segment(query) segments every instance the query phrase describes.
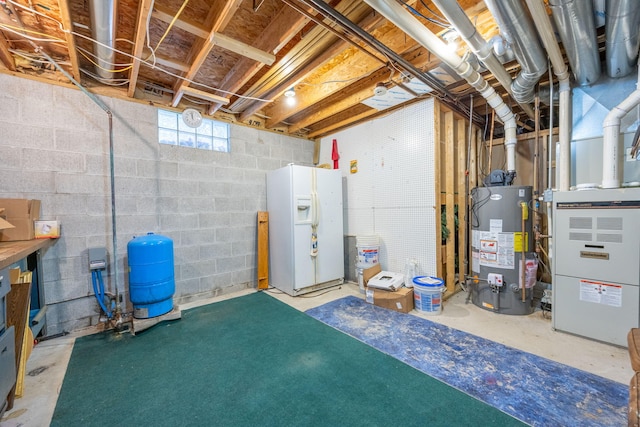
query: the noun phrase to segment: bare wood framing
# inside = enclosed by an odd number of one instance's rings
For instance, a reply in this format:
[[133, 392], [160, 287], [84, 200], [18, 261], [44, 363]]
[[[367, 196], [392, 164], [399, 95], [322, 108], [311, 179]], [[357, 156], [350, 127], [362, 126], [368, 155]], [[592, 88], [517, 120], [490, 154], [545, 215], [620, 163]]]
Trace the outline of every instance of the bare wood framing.
[[134, 97], [140, 66], [140, 62], [141, 56], [144, 51], [146, 34], [146, 26], [151, 10], [151, 6], [152, 0], [142, 0], [139, 5], [137, 17], [136, 27], [134, 41], [134, 47], [133, 54], [134, 58], [133, 65], [129, 74], [129, 84], [127, 94], [130, 97]]
[[257, 282], [258, 280], [257, 289], [268, 289], [269, 283], [269, 270], [268, 266], [269, 252], [269, 216], [267, 211], [259, 211], [257, 217], [258, 227], [257, 262]]
[[457, 272], [459, 281], [463, 282], [466, 271], [465, 266], [467, 265], [466, 248], [466, 229], [467, 225], [466, 216], [468, 201], [466, 189], [467, 137], [467, 124], [464, 119], [459, 119], [457, 123], [457, 163], [456, 167], [457, 185], [458, 226], [457, 231], [458, 246], [457, 250], [458, 256], [458, 265]]
[[[4, 37], [0, 37], [0, 61], [5, 67], [11, 71], [16, 71], [15, 62], [13, 57], [9, 49], [8, 43]], [[4, 35], [1, 33], [0, 31], [0, 35]]]
[[214, 39], [216, 32], [223, 30], [228, 23], [235, 12], [240, 6], [242, 0], [234, 0], [225, 2], [215, 2], [209, 13], [207, 21], [209, 22], [213, 21], [210, 31], [201, 48], [195, 47], [189, 56], [194, 58], [192, 62], [189, 70], [181, 80], [180, 78], [174, 87], [174, 97], [171, 105], [176, 108], [184, 93], [183, 88], [189, 85], [189, 81], [193, 79], [206, 59], [214, 44]]
[[73, 24], [71, 18], [69, 7], [68, 0], [58, 0], [58, 4], [60, 9], [60, 15], [67, 45], [67, 48], [69, 56], [69, 61], [71, 65], [71, 74], [76, 81], [81, 82], [81, 76], [77, 51], [74, 38], [71, 32], [73, 29]]
[[446, 286], [447, 292], [452, 293], [455, 291], [455, 236], [456, 232], [455, 227], [455, 174], [454, 170], [455, 166], [455, 156], [456, 142], [454, 116], [453, 111], [448, 111], [444, 114], [445, 126], [445, 138], [444, 142], [445, 148], [445, 206], [447, 227], [450, 231], [446, 243]]
[[437, 276], [443, 279], [444, 275], [442, 257], [442, 231], [440, 217], [441, 219], [441, 206], [442, 202], [441, 187], [441, 142], [442, 138], [441, 107], [440, 101], [434, 99], [434, 178], [435, 200], [434, 212], [436, 220], [436, 256]]

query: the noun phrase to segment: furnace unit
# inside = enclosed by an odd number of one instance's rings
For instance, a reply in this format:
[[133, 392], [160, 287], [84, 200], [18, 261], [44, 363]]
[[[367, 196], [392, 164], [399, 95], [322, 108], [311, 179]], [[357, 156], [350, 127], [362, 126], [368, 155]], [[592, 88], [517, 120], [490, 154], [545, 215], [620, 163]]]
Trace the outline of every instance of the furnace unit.
[[555, 329], [622, 346], [627, 346], [626, 336], [630, 329], [640, 326], [640, 188], [622, 188], [616, 189], [575, 191], [554, 193], [554, 249], [555, 254], [553, 288], [553, 325]]

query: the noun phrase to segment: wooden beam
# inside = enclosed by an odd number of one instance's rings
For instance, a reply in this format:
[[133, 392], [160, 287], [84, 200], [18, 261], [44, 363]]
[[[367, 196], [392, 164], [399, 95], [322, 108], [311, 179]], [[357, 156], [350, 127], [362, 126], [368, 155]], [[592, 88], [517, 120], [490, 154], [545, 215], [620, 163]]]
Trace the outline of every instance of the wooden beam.
[[457, 236], [458, 246], [457, 250], [458, 256], [458, 266], [457, 271], [458, 279], [460, 283], [464, 282], [465, 272], [465, 266], [467, 265], [466, 246], [466, 229], [467, 225], [466, 218], [467, 206], [468, 200], [466, 190], [467, 136], [467, 123], [462, 119], [457, 119], [457, 126], [456, 150], [457, 156], [456, 173], [457, 183], [457, 192], [456, 203], [458, 207], [458, 227]]
[[308, 134], [307, 137], [311, 139], [321, 135], [324, 135], [331, 131], [348, 125], [354, 122], [362, 120], [371, 116], [378, 113], [378, 111], [372, 108], [371, 110], [352, 116], [333, 124], [318, 130], [316, 130]]
[[211, 22], [211, 30], [201, 46], [197, 46], [192, 49], [189, 56], [195, 58], [191, 62], [191, 67], [185, 74], [183, 79], [179, 79], [174, 86], [174, 96], [171, 105], [176, 108], [184, 93], [183, 88], [189, 85], [189, 81], [193, 79], [200, 69], [214, 45], [214, 37], [217, 31], [221, 31], [225, 28], [235, 12], [240, 6], [242, 0], [234, 0], [222, 2], [214, 2], [214, 6], [210, 10], [207, 18], [207, 22]]
[[[274, 126], [301, 111], [316, 104], [332, 94], [340, 91], [352, 83], [354, 79], [362, 75], [362, 69], [372, 70], [384, 65], [386, 60], [363, 51], [351, 45], [346, 41], [338, 39], [333, 45], [319, 54], [309, 65], [300, 69], [292, 76], [285, 77], [280, 89], [293, 86], [303, 80], [309, 84], [297, 88], [297, 97], [299, 101], [296, 106], [292, 107], [288, 105], [285, 99], [276, 99], [266, 110], [266, 115], [270, 117], [269, 125]], [[358, 19], [359, 13], [357, 9], [348, 16], [361, 27], [369, 32], [382, 20], [381, 14], [368, 14]], [[397, 49], [401, 52], [407, 49], [406, 43], [404, 49], [393, 46], [388, 46], [392, 49]], [[269, 98], [280, 94], [276, 91], [271, 91]], [[319, 68], [323, 63], [327, 67]], [[322, 85], [322, 89], [318, 90], [318, 85]], [[328, 34], [327, 37], [336, 37]], [[248, 108], [245, 113], [252, 110]]]
[[[214, 41], [216, 45], [230, 51], [234, 52], [251, 59], [271, 66], [275, 60], [275, 56], [256, 47], [242, 42], [220, 33], [214, 33]], [[210, 32], [200, 25], [182, 18], [178, 18], [173, 24], [174, 27], [179, 28], [200, 38], [205, 39], [209, 37]], [[174, 16], [169, 9], [161, 5], [156, 4], [151, 16], [166, 23], [172, 23]]]
[[437, 277], [441, 278], [445, 278], [443, 268], [442, 245], [441, 211], [442, 199], [441, 176], [442, 166], [442, 152], [441, 148], [442, 134], [442, 117], [441, 102], [437, 98], [434, 102], [434, 111], [433, 115], [434, 125], [434, 162], [433, 166], [434, 170], [434, 193], [435, 197], [434, 214], [436, 219], [435, 224], [436, 229], [435, 231], [436, 239], [435, 243], [436, 261]]
[[444, 113], [445, 129], [445, 138], [444, 142], [445, 158], [444, 171], [445, 169], [445, 195], [446, 225], [449, 230], [449, 235], [446, 244], [446, 286], [447, 292], [452, 293], [455, 291], [455, 237], [456, 233], [455, 226], [455, 148], [456, 142], [454, 118], [454, 113], [450, 111]]
[[128, 97], [134, 97], [136, 87], [137, 83], [142, 55], [145, 49], [146, 29], [147, 22], [152, 9], [152, 0], [141, 0], [138, 9], [135, 33], [133, 54], [134, 58], [133, 65], [129, 74], [129, 83], [127, 93]]
[[60, 16], [62, 24], [62, 30], [64, 31], [71, 68], [70, 73], [77, 82], [81, 82], [81, 75], [78, 56], [74, 37], [71, 32], [74, 30], [68, 0], [58, 0], [58, 5], [60, 9]]
[[257, 288], [261, 290], [268, 289], [269, 285], [269, 270], [268, 266], [269, 254], [269, 216], [267, 211], [259, 211], [257, 218], [258, 237], [257, 248]]
[[[162, 55], [156, 54], [155, 57], [155, 61], [156, 65], [160, 65], [164, 66], [183, 72], [187, 72], [189, 69], [189, 65], [185, 63], [174, 60], [173, 58]], [[147, 58], [151, 55], [151, 51], [145, 48], [143, 52], [143, 57]]]
[[[333, 57], [326, 53], [331, 50], [334, 56], [345, 48], [345, 42], [339, 41], [337, 36], [323, 28], [316, 26], [292, 49], [253, 85], [245, 94], [252, 97], [270, 99], [279, 95], [302, 80], [304, 76]], [[354, 22], [359, 22], [365, 15], [370, 13], [370, 9], [365, 3], [355, 0], [344, 0], [338, 6], [338, 10]], [[242, 117], [248, 117], [263, 107], [265, 103], [264, 101], [255, 101], [244, 98], [236, 100], [230, 108], [235, 111], [242, 111]]]
[[186, 86], [182, 89], [185, 93], [196, 97], [202, 99], [218, 103], [225, 105], [231, 101], [229, 99], [209, 93], [204, 91], [189, 87], [190, 86]]
[[[289, 132], [295, 132], [345, 110], [373, 96], [373, 90], [377, 83], [388, 80], [390, 72], [387, 67], [382, 67], [371, 74], [353, 83], [334, 94], [311, 106], [295, 116], [294, 120], [295, 124], [289, 127]], [[434, 61], [429, 61], [429, 57], [423, 49], [417, 49], [403, 56], [417, 67], [424, 67], [428, 68]], [[267, 122], [267, 128], [275, 126], [277, 123], [270, 119]]]
[[7, 41], [4, 37], [0, 37], [0, 61], [5, 67], [11, 71], [16, 71], [15, 61], [12, 54], [9, 50], [9, 46]]

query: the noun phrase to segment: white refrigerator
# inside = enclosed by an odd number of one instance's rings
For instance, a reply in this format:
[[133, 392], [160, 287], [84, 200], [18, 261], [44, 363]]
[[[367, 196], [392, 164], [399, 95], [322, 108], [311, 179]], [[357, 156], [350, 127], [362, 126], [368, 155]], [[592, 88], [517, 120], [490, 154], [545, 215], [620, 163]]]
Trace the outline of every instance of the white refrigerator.
[[344, 283], [343, 220], [342, 179], [340, 171], [289, 164], [291, 165], [267, 173], [267, 208], [269, 215], [269, 231], [270, 285], [290, 295], [294, 296]]

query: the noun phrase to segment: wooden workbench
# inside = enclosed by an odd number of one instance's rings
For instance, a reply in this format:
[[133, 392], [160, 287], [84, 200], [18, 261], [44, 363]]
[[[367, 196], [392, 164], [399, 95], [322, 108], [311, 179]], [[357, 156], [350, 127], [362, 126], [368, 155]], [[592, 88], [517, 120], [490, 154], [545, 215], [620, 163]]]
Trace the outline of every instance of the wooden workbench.
[[[20, 284], [12, 285], [11, 290], [7, 297], [7, 327], [13, 326], [15, 329], [15, 355], [16, 371], [18, 371], [25, 348], [24, 338], [31, 335], [25, 334], [25, 329], [30, 326], [28, 322], [29, 318], [29, 305], [31, 290], [31, 283]], [[42, 249], [50, 247], [56, 240], [51, 239], [33, 239], [35, 240], [4, 242], [0, 242], [0, 269], [7, 267], [28, 257]], [[16, 393], [16, 388], [17, 384], [15, 384], [7, 397], [7, 410], [12, 409]], [[37, 283], [41, 286], [41, 278]], [[18, 395], [22, 393], [20, 388]], [[2, 399], [6, 398], [2, 395]]]
[[6, 242], [0, 242], [0, 269], [1, 269], [21, 260], [31, 254], [41, 249], [50, 247], [55, 241], [55, 239], [33, 239], [33, 240]]

